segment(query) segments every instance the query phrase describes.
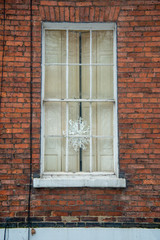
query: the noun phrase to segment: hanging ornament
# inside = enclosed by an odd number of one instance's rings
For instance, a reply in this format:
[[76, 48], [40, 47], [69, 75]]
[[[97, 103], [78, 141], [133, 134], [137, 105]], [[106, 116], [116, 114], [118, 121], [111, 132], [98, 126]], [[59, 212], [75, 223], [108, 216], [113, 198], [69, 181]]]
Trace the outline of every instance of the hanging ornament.
[[86, 150], [87, 148], [88, 143], [89, 145], [89, 140], [90, 128], [91, 127], [87, 126], [87, 122], [83, 120], [84, 119], [80, 117], [78, 120], [69, 120], [68, 129], [68, 135], [72, 135], [74, 137], [69, 137], [69, 142], [73, 148], [76, 152], [81, 148], [82, 150]]

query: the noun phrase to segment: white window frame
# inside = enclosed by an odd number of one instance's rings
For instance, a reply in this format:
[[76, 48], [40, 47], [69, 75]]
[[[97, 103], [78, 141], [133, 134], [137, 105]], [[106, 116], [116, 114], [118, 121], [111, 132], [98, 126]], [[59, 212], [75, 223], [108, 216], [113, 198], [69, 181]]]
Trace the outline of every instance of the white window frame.
[[[119, 178], [119, 172], [118, 149], [118, 119], [117, 90], [117, 54], [116, 23], [54, 23], [46, 22], [42, 24], [42, 88], [41, 107], [42, 111], [41, 116], [41, 161], [40, 178], [35, 178], [33, 182], [34, 187], [38, 188], [43, 187], [126, 187], [126, 183], [125, 179]], [[113, 56], [114, 62], [113, 61], [114, 75], [114, 100], [106, 100], [109, 101], [114, 102], [113, 112], [114, 116], [114, 132], [113, 136], [114, 166], [114, 172], [110, 173], [106, 172], [92, 172], [92, 148], [91, 139], [90, 140], [90, 172], [76, 172], [78, 173], [67, 172], [68, 161], [68, 157], [66, 157], [66, 172], [44, 172], [43, 166], [44, 164], [44, 142], [43, 138], [44, 132], [44, 116], [43, 105], [46, 100], [44, 97], [45, 68], [45, 31], [45, 30], [66, 30], [68, 33], [68, 30], [90, 30], [90, 32], [93, 30], [113, 30], [113, 46], [114, 52]], [[91, 74], [92, 70], [91, 59], [91, 47], [90, 49], [90, 85], [91, 83], [90, 92], [90, 97], [91, 99], [92, 85], [92, 78]], [[69, 102], [73, 100], [68, 99], [68, 88], [67, 86], [68, 82], [66, 76], [66, 99], [60, 101], [65, 101]], [[66, 156], [68, 156], [68, 140], [68, 136], [66, 138]], [[68, 74], [68, 62], [66, 62], [66, 74]], [[56, 99], [47, 99], [48, 102], [56, 101]], [[92, 117], [91, 107], [90, 108], [90, 124]], [[66, 123], [66, 130], [67, 136], [68, 134], [68, 128]], [[90, 46], [92, 41], [92, 37], [90, 34]], [[66, 114], [66, 120], [68, 123], [68, 114]], [[67, 41], [66, 40], [66, 45], [68, 50]], [[67, 49], [66, 55], [69, 53]], [[90, 102], [90, 100], [84, 100]], [[91, 138], [91, 132], [89, 137]], [[68, 59], [68, 57], [65, 58]]]

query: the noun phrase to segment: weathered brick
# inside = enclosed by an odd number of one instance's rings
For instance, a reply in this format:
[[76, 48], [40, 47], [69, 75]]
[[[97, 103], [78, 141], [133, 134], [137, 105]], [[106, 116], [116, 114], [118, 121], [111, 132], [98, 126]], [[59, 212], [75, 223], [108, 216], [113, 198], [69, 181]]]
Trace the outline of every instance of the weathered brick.
[[[108, 1], [81, 1], [77, 0], [63, 1], [33, 1], [33, 40], [32, 45], [33, 49], [32, 76], [32, 108], [33, 112], [32, 131], [32, 166], [34, 175], [39, 173], [40, 161], [40, 141], [41, 111], [40, 107], [41, 95], [41, 21], [62, 22], [117, 22], [117, 59], [118, 85], [119, 151], [120, 173], [124, 174], [127, 180], [127, 189], [117, 189], [80, 188], [66, 189], [32, 189], [31, 204], [31, 216], [38, 222], [74, 223], [81, 222], [86, 223], [90, 222], [131, 223], [159, 223], [159, 186], [160, 182], [159, 173], [160, 166], [159, 161], [160, 156], [159, 143], [160, 126], [159, 128], [160, 101], [159, 97], [160, 87], [159, 79], [160, 75], [160, 2], [156, 0], [147, 2], [135, 0], [123, 1], [112, 0]], [[8, 0], [6, 4], [5, 35], [3, 39], [4, 20], [2, 11], [0, 22], [0, 56], [4, 55], [1, 70], [3, 65], [3, 80], [1, 84], [1, 107], [0, 172], [1, 187], [0, 192], [0, 205], [4, 207], [0, 213], [0, 221], [5, 222], [5, 217], [13, 217], [16, 222], [27, 219], [28, 195], [30, 164], [30, 106], [30, 82], [31, 78], [30, 69], [30, 49], [31, 45], [30, 20], [30, 7], [28, 1], [20, 1]]]

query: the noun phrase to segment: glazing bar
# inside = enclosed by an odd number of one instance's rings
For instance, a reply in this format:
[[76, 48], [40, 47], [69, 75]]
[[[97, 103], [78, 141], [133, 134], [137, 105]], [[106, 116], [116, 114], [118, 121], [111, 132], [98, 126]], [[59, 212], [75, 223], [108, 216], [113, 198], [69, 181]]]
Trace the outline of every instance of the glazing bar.
[[50, 99], [45, 99], [42, 101], [47, 102], [115, 102], [115, 100], [113, 99], [56, 99], [48, 98]]
[[[80, 63], [68, 63], [68, 66], [90, 66], [90, 64]], [[50, 66], [54, 65], [57, 66], [58, 65], [63, 66], [67, 66], [67, 64], [65, 63], [47, 63], [44, 65], [48, 66], [52, 65]], [[114, 64], [110, 64], [96, 63], [92, 63], [92, 66], [114, 66]]]
[[[71, 138], [88, 138], [91, 136], [89, 135], [71, 135], [67, 134], [69, 135], [67, 136]], [[45, 138], [57, 138], [55, 137], [60, 138], [67, 137], [66, 135], [48, 135], [46, 136], [44, 135]], [[113, 139], [113, 136], [101, 136], [93, 135], [90, 137], [95, 138], [102, 138], [109, 139]]]
[[[90, 102], [90, 172], [92, 172], [92, 102]], [[92, 32], [90, 29], [90, 100], [92, 97]]]
[[[66, 102], [66, 158], [65, 169], [67, 173], [68, 171], [68, 130], [69, 114], [69, 109], [68, 102]], [[68, 54], [69, 56], [68, 49], [68, 30], [66, 30], [66, 99], [68, 99]]]
[[[81, 60], [82, 56], [82, 48], [81, 44], [82, 44], [81, 32], [79, 32], [79, 64], [80, 62], [79, 69], [79, 97], [81, 100], [82, 96], [82, 69], [81, 64], [82, 58]], [[79, 170], [82, 171], [82, 148], [80, 148], [79, 153]], [[81, 119], [82, 115], [82, 104], [80, 101], [79, 106], [79, 116]]]

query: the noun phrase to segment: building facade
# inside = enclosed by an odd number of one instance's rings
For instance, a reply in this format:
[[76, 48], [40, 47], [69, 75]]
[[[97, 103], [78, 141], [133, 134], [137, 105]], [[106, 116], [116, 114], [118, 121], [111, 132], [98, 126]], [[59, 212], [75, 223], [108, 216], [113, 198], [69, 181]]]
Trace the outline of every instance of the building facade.
[[120, 237], [130, 239], [140, 239], [143, 235], [147, 239], [158, 239], [160, 218], [160, 142], [159, 138], [160, 128], [160, 55], [160, 0], [101, 0], [86, 1], [72, 0], [68, 1], [36, 0], [5, 0], [0, 3], [0, 26], [1, 82], [1, 131], [0, 146], [1, 150], [0, 161], [0, 223], [2, 236], [9, 231], [16, 238], [16, 231], [19, 231], [19, 240], [27, 233], [27, 228], [37, 228], [30, 237], [40, 240], [42, 236], [57, 236], [57, 239], [72, 239], [80, 235], [87, 239], [109, 236], [111, 240]]

